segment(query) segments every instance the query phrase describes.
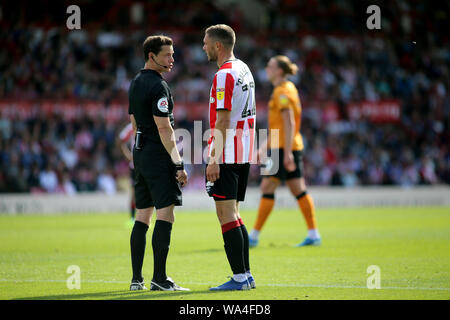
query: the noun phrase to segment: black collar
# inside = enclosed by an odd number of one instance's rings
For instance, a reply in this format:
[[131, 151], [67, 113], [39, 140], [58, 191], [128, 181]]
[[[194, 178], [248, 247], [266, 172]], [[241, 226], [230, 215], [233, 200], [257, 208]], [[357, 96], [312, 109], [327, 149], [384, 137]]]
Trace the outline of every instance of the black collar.
[[143, 68], [139, 71], [142, 73], [153, 73], [161, 78], [162, 78], [162, 75], [158, 72], [152, 69], [147, 69]]

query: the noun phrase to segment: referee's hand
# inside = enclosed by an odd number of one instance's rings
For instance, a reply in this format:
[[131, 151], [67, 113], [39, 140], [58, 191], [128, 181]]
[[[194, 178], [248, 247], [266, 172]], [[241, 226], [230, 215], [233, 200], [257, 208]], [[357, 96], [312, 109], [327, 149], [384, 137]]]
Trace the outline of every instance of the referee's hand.
[[181, 187], [183, 187], [187, 184], [188, 178], [187, 174], [185, 170], [178, 170], [176, 173], [176, 178], [178, 182], [179, 182]]
[[213, 163], [214, 164], [209, 164], [206, 169], [206, 176], [208, 181], [213, 182], [214, 182], [219, 179], [220, 175], [220, 168], [219, 164]]

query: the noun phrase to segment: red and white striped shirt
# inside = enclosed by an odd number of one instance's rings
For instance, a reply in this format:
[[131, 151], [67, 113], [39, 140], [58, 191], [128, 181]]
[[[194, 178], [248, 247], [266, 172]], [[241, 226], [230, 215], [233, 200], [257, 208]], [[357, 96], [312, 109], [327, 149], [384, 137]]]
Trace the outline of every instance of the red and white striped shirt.
[[211, 152], [214, 142], [213, 135], [217, 117], [217, 110], [221, 110], [225, 109], [231, 111], [230, 122], [231, 135], [227, 135], [226, 145], [224, 147], [222, 159], [223, 163], [247, 163], [253, 160], [254, 146], [254, 136], [256, 120], [255, 86], [253, 77], [247, 65], [239, 59], [234, 59], [224, 63], [219, 69], [214, 78], [210, 93], [209, 118], [212, 135], [209, 144], [208, 155], [211, 156]]

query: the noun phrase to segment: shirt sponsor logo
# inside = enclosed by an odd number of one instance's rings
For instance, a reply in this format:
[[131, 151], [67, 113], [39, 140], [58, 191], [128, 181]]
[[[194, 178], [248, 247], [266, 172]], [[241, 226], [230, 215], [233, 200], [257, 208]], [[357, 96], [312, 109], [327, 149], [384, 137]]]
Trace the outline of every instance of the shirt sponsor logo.
[[162, 97], [164, 98], [159, 99], [157, 103], [157, 106], [160, 111], [164, 113], [167, 113], [168, 111], [168, 107], [169, 105], [167, 97]]
[[217, 88], [216, 91], [217, 100], [223, 100], [224, 98], [225, 88]]
[[289, 101], [288, 97], [285, 95], [280, 95], [279, 97], [279, 101], [281, 105], [286, 106], [284, 105], [288, 105]]

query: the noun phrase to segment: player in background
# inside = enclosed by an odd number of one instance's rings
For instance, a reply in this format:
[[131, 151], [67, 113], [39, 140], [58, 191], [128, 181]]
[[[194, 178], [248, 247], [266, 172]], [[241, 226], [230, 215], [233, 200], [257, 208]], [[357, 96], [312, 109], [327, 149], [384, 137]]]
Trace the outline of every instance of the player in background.
[[248, 237], [248, 233], [239, 213], [239, 202], [244, 201], [253, 151], [255, 119], [256, 113], [254, 79], [247, 65], [233, 55], [233, 50], [236, 38], [233, 29], [226, 25], [221, 24], [207, 28], [205, 32], [203, 49], [207, 55], [208, 61], [216, 63], [219, 69], [214, 77], [210, 93], [209, 114], [210, 127], [212, 131], [208, 144], [208, 158], [206, 170], [206, 188], [208, 195], [214, 199], [218, 218], [220, 222], [226, 255], [233, 274], [231, 280], [209, 290], [247, 290], [255, 287], [255, 281], [250, 271]]
[[[301, 104], [298, 92], [294, 84], [286, 78], [290, 75], [296, 75], [298, 68], [287, 56], [275, 56], [270, 59], [266, 67], [267, 76], [274, 88], [268, 107], [268, 114], [269, 138], [265, 144], [263, 143], [258, 153], [260, 164], [265, 161], [264, 157], [269, 147], [271, 155], [274, 151], [279, 153], [278, 171], [274, 174], [263, 177], [260, 188], [262, 195], [259, 206], [257, 219], [249, 237], [250, 248], [258, 245], [260, 232], [273, 208], [275, 200], [274, 193], [282, 181], [286, 181], [291, 193], [295, 197], [306, 222], [308, 230], [308, 236], [296, 246], [318, 245], [322, 244], [316, 221], [313, 198], [308, 194], [303, 173], [303, 163], [302, 158], [304, 146], [300, 132], [301, 116]], [[278, 135], [274, 134], [273, 129], [278, 130]]]
[[130, 221], [126, 224], [131, 227], [134, 225], [135, 211], [136, 208], [135, 203], [134, 184], [135, 180], [134, 175], [134, 166], [133, 161], [132, 150], [134, 143], [134, 133], [131, 121], [129, 124], [122, 129], [119, 135], [118, 143], [122, 153], [129, 162], [130, 172], [131, 191], [130, 206]]

